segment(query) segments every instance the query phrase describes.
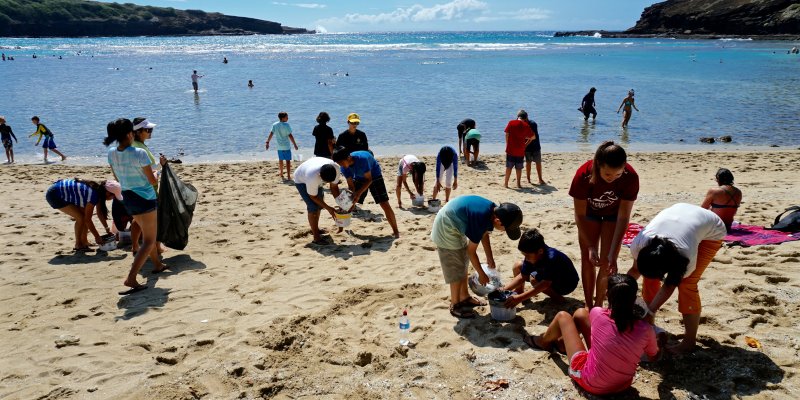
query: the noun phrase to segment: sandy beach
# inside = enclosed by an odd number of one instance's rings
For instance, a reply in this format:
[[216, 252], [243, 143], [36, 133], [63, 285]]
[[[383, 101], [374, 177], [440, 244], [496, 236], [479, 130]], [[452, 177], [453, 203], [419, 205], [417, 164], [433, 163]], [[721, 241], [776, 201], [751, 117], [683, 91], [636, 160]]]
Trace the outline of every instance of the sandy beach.
[[[170, 250], [163, 255], [172, 271], [154, 276], [148, 261], [140, 279], [152, 288], [126, 297], [117, 296], [133, 257], [124, 248], [106, 253], [72, 254], [72, 221], [47, 205], [43, 194], [53, 180], [77, 176], [97, 180], [110, 178], [110, 167], [74, 167], [67, 164], [2, 166], [0, 286], [0, 399], [232, 399], [283, 398], [566, 399], [586, 397], [566, 376], [567, 357], [531, 349], [521, 341], [522, 331], [540, 335], [558, 310], [582, 307], [580, 287], [560, 306], [541, 296], [519, 306], [516, 319], [508, 323], [493, 322], [485, 306], [476, 320], [457, 320], [448, 313], [448, 297], [434, 244], [428, 239], [434, 215], [423, 209], [395, 209], [402, 237], [395, 241], [379, 207], [368, 197], [365, 216], [352, 221], [352, 235], [336, 233], [329, 218], [322, 221], [336, 245], [312, 246], [304, 205], [294, 186], [280, 182], [276, 162], [174, 165], [175, 172], [201, 192], [185, 251]], [[722, 247], [700, 282], [704, 311], [699, 333], [700, 348], [692, 354], [641, 365], [628, 397], [694, 399], [790, 399], [800, 394], [800, 241], [771, 246]], [[677, 202], [700, 204], [719, 166], [731, 169], [745, 197], [736, 219], [744, 224], [769, 225], [782, 209], [798, 203], [797, 176], [800, 151], [630, 153], [629, 162], [640, 174], [641, 188], [631, 221], [644, 225], [662, 209]], [[484, 157], [485, 169], [461, 167], [457, 195], [478, 194], [497, 202], [511, 201], [524, 211], [523, 228], [539, 228], [549, 245], [562, 250], [579, 266], [579, 252], [569, 187], [573, 173], [591, 153], [544, 153], [544, 177], [549, 186], [503, 189], [501, 156]], [[513, 263], [521, 258], [515, 243], [499, 232], [491, 238], [499, 271], [508, 280]], [[657, 323], [675, 336], [683, 332], [675, 297], [657, 315]], [[410, 311], [412, 345], [399, 347], [397, 321], [404, 307]], [[393, 208], [396, 204], [393, 189], [398, 157], [381, 158]], [[622, 248], [619, 264], [622, 272], [632, 264], [629, 250]], [[509, 387], [491, 391], [486, 382], [506, 379]], [[760, 340], [762, 349], [747, 347], [745, 335]], [[434, 174], [425, 176], [430, 194]], [[434, 160], [425, 158], [430, 170]]]

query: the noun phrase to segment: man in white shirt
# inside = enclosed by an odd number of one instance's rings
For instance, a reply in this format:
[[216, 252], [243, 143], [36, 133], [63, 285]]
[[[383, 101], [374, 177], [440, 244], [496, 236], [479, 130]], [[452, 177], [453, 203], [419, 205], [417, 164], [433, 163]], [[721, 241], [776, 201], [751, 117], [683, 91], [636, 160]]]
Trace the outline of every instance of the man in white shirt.
[[325, 203], [323, 196], [324, 196], [323, 187], [326, 183], [330, 185], [330, 189], [334, 197], [339, 196], [339, 190], [338, 185], [341, 181], [341, 177], [338, 166], [333, 160], [322, 157], [313, 157], [299, 166], [293, 175], [295, 186], [299, 192], [307, 207], [309, 224], [312, 232], [314, 244], [331, 244], [326, 240], [321, 237], [319, 226], [320, 210], [324, 209], [330, 213], [331, 217], [335, 219], [335, 209]]
[[192, 75], [191, 76], [192, 83], [194, 91], [196, 94], [198, 91], [198, 80], [204, 76], [202, 75], [198, 75], [197, 71], [195, 70], [194, 70]]
[[678, 289], [679, 310], [683, 315], [685, 333], [683, 341], [669, 350], [680, 354], [694, 349], [701, 312], [701, 302], [697, 285], [704, 271], [718, 251], [726, 234], [725, 224], [715, 213], [695, 205], [678, 203], [660, 212], [634, 239], [630, 247], [634, 262], [628, 274], [638, 279], [640, 275], [645, 276], [641, 294], [646, 301], [652, 316]]

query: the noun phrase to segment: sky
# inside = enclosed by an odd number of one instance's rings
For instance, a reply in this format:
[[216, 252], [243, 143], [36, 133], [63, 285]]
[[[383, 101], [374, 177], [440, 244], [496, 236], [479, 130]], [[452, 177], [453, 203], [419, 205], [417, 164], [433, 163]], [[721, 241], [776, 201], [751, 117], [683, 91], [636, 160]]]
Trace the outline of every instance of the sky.
[[314, 29], [324, 32], [426, 31], [486, 31], [509, 30], [541, 31], [594, 29], [623, 30], [633, 26], [640, 16], [644, 8], [656, 2], [652, 0], [514, 0], [491, 1], [471, 0], [295, 0], [274, 1], [270, 0], [124, 0], [136, 4], [200, 10], [238, 16], [245, 16], [278, 22], [286, 26]]

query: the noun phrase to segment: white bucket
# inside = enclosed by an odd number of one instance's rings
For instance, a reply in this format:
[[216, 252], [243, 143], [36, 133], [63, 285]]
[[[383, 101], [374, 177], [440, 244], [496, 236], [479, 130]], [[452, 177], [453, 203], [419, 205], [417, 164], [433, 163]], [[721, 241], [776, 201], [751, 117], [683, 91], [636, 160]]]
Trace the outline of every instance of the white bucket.
[[342, 228], [348, 227], [350, 225], [351, 221], [352, 214], [348, 213], [344, 214], [337, 213], [335, 214], [336, 218], [336, 226]]
[[294, 153], [293, 156], [294, 161], [299, 162], [303, 161], [303, 155], [298, 153]]
[[412, 201], [412, 205], [416, 207], [424, 207], [425, 203], [425, 199], [424, 195], [418, 194]]
[[352, 193], [348, 190], [344, 190], [340, 192], [339, 196], [337, 196], [335, 200], [338, 206], [343, 210], [349, 210], [353, 205], [353, 198]]
[[106, 242], [99, 247], [99, 250], [108, 252], [109, 251], [115, 250], [117, 247], [117, 242], [112, 240], [113, 241], [110, 241]]
[[499, 321], [510, 321], [516, 317], [516, 307], [508, 308], [504, 306], [506, 299], [514, 294], [512, 291], [496, 291], [489, 296], [490, 314], [493, 319]]
[[430, 199], [428, 202], [428, 211], [430, 212], [437, 213], [441, 208], [441, 200], [437, 199]]

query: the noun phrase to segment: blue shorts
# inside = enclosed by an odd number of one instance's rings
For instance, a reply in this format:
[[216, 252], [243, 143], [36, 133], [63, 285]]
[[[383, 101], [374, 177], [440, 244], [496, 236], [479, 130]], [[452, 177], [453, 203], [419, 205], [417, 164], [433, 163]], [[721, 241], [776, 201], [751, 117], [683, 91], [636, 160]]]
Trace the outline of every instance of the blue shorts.
[[151, 200], [143, 198], [135, 192], [130, 190], [122, 190], [123, 198], [123, 204], [129, 215], [134, 216], [148, 213], [157, 209], [157, 200], [155, 199]]
[[55, 142], [52, 136], [49, 137], [45, 136], [42, 145], [42, 147], [46, 149], [56, 149], [57, 147]]
[[65, 207], [69, 205], [69, 204], [61, 198], [59, 191], [55, 186], [51, 186], [46, 193], [46, 199], [49, 205], [54, 209], [60, 209]]
[[509, 169], [514, 168], [520, 171], [523, 167], [524, 161], [524, 156], [518, 156], [520, 157], [508, 155], [506, 157], [506, 168]]
[[[312, 200], [308, 193], [306, 184], [297, 184], [295, 185], [307, 207], [307, 212], [312, 213], [319, 212], [321, 208]], [[320, 186], [316, 195], [318, 198], [322, 199], [324, 195], [323, 189]]]
[[278, 150], [278, 157], [280, 161], [291, 161], [292, 159], [292, 155], [291, 150]]

